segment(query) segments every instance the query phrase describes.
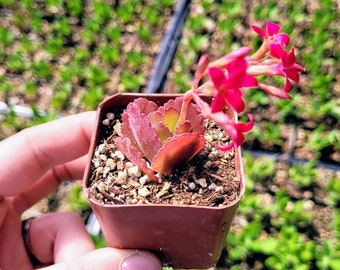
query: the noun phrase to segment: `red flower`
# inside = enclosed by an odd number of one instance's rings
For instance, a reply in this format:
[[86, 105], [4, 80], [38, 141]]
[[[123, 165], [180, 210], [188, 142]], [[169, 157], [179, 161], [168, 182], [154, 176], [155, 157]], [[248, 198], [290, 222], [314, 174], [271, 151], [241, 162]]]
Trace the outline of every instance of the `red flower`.
[[215, 67], [209, 68], [209, 74], [212, 81], [217, 92], [213, 101], [211, 107], [213, 113], [217, 112], [222, 111], [226, 104], [229, 104], [237, 113], [241, 113], [245, 108], [245, 104], [243, 98], [243, 94], [240, 88], [243, 87], [253, 87], [257, 86], [257, 81], [254, 77], [247, 74], [246, 72], [248, 65], [247, 61], [243, 58], [237, 58], [225, 66], [226, 72], [224, 72], [221, 68]]
[[233, 147], [236, 148], [243, 144], [243, 143], [245, 139], [244, 133], [248, 132], [253, 128], [254, 124], [254, 120], [252, 115], [248, 113], [249, 120], [251, 120], [247, 123], [242, 122], [236, 123], [226, 116], [225, 114], [220, 113], [214, 115], [214, 119], [218, 124], [222, 126], [224, 130], [228, 133], [232, 141], [231, 143], [225, 146], [219, 145], [217, 145], [217, 148], [223, 151], [227, 151], [233, 148]]
[[289, 80], [290, 79], [297, 83], [298, 83], [300, 78], [299, 71], [304, 71], [305, 69], [296, 63], [296, 57], [294, 52], [294, 48], [293, 46], [289, 52], [283, 49], [280, 45], [276, 44], [272, 44], [271, 47], [271, 54], [272, 56], [280, 59], [282, 63], [275, 65], [276, 74], [283, 76], [286, 79], [284, 89], [287, 93], [291, 88], [291, 84]]
[[289, 41], [289, 35], [285, 33], [279, 33], [280, 29], [280, 26], [276, 24], [271, 22], [267, 22], [266, 25], [266, 30], [263, 29], [255, 25], [251, 25], [252, 29], [258, 34], [269, 44], [278, 44], [282, 46], [284, 48], [288, 45]]

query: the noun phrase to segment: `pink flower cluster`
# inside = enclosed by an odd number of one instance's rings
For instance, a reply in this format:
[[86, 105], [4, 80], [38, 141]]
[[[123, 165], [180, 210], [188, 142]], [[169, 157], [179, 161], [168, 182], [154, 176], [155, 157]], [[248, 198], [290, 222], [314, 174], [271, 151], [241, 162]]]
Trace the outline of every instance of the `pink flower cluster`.
[[[208, 58], [205, 54], [199, 62], [192, 88], [184, 95], [183, 112], [185, 114], [186, 103], [194, 99], [203, 116], [214, 121], [222, 127], [230, 136], [232, 140], [231, 144], [224, 146], [217, 146], [222, 150], [226, 151], [239, 146], [245, 141], [244, 133], [250, 131], [253, 127], [253, 117], [249, 115], [249, 123], [236, 122], [224, 113], [224, 108], [227, 104], [238, 114], [242, 113], [245, 109], [245, 102], [243, 98], [243, 89], [250, 88], [257, 88], [262, 90], [268, 94], [283, 99], [290, 99], [289, 92], [292, 86], [291, 81], [298, 83], [300, 78], [299, 72], [304, 71], [303, 67], [296, 63], [296, 58], [293, 46], [288, 51], [287, 48], [290, 37], [285, 33], [280, 33], [280, 26], [271, 22], [267, 22], [265, 30], [252, 24], [252, 29], [263, 38], [263, 42], [259, 49], [253, 54], [249, 55], [252, 49], [251, 47], [241, 47], [217, 60], [210, 63]], [[259, 80], [257, 76], [280, 76], [284, 78], [285, 82], [282, 88], [267, 83]], [[201, 95], [214, 97], [212, 103], [209, 105], [201, 99]], [[208, 74], [211, 79], [199, 86], [198, 85], [202, 78]]]

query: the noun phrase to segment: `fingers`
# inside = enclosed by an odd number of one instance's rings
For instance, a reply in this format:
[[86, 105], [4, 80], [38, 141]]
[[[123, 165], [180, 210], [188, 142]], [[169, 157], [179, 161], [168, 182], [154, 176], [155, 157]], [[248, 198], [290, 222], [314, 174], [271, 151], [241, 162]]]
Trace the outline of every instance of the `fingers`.
[[31, 223], [29, 231], [30, 242], [30, 250], [39, 261], [46, 264], [56, 262], [61, 262], [66, 261], [75, 257], [86, 253], [95, 249], [93, 242], [85, 228], [82, 220], [79, 215], [69, 212], [60, 212], [58, 213], [51, 213], [43, 215], [33, 220]]
[[[0, 176], [0, 194], [7, 196], [17, 194], [24, 191], [45, 174], [49, 170], [57, 165], [76, 159], [84, 155], [88, 151], [93, 125], [94, 127], [95, 112], [87, 112], [63, 118], [41, 125], [26, 129], [7, 139], [0, 142], [0, 160], [2, 163], [2, 172]], [[71, 176], [74, 173], [70, 171]]]
[[151, 253], [133, 250], [128, 250], [109, 248], [104, 248], [95, 250], [80, 256], [66, 262], [61, 263], [42, 269], [49, 270], [64, 270], [68, 269], [77, 270], [94, 270], [92, 269], [101, 270], [139, 270], [143, 269], [154, 270], [161, 270], [162, 268], [161, 264], [157, 258], [153, 255]]
[[52, 192], [58, 188], [62, 180], [80, 179], [82, 178], [87, 157], [86, 155], [82, 157], [67, 163], [55, 167], [49, 171], [38, 181], [30, 187], [23, 192], [18, 194], [13, 197], [13, 204], [17, 212], [21, 213]]

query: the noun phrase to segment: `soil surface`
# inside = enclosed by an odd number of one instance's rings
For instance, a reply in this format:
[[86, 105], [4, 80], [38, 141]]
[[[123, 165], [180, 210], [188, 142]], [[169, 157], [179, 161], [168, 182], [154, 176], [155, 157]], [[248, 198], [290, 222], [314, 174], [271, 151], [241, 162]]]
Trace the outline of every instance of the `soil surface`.
[[[205, 135], [206, 142], [203, 150], [188, 163], [182, 167], [177, 169], [170, 175], [159, 175], [159, 181], [157, 182], [148, 178], [145, 174], [140, 171], [138, 167], [132, 164], [117, 147], [114, 142], [115, 138], [121, 134], [120, 129], [121, 125], [118, 112], [107, 113], [107, 117], [102, 122], [102, 132], [105, 136], [96, 148], [92, 161], [91, 173], [89, 187], [89, 191], [92, 196], [104, 204], [148, 204], [152, 203], [159, 204], [198, 205], [201, 206], [220, 206], [227, 205], [235, 200], [239, 197], [240, 189], [240, 176], [236, 169], [234, 151], [223, 152], [215, 148], [215, 144], [228, 144], [228, 139], [221, 129], [212, 123], [206, 123], [207, 129]], [[117, 117], [112, 119], [113, 114]]]

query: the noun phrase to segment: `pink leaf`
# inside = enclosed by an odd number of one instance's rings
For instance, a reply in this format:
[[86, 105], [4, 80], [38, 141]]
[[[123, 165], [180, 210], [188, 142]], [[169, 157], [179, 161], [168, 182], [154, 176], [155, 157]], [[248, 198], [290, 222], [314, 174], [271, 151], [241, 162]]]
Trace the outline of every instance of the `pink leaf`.
[[173, 136], [173, 135], [167, 127], [161, 122], [157, 122], [152, 124], [152, 126], [155, 128], [157, 135], [162, 142], [166, 141], [168, 138]]
[[132, 132], [134, 138], [138, 146], [141, 150], [144, 155], [148, 160], [152, 160], [153, 158], [161, 147], [162, 143], [157, 136], [156, 130], [152, 127], [150, 122], [145, 114], [141, 113], [138, 106], [134, 103], [130, 103], [127, 107], [126, 111], [128, 118], [129, 126]]
[[129, 139], [130, 138], [124, 138], [120, 137], [116, 139], [115, 138], [115, 143], [119, 149], [123, 152], [126, 158], [139, 167], [141, 171], [142, 171], [151, 179], [157, 181], [158, 177], [153, 173], [156, 173], [152, 169], [148, 167], [146, 162], [142, 155], [138, 150], [137, 148], [132, 145]]
[[161, 122], [162, 120], [162, 113], [160, 111], [156, 111], [154, 112], [153, 112], [147, 115], [148, 118], [151, 124], [155, 123], [156, 122]]
[[166, 141], [164, 145], [159, 151], [152, 161], [151, 167], [156, 171], [160, 173], [166, 174], [170, 174], [176, 167], [187, 162], [199, 152], [203, 149], [205, 142], [204, 136], [199, 134], [191, 133], [185, 133], [170, 138]]
[[192, 127], [191, 123], [187, 120], [185, 121], [177, 127], [176, 126], [175, 133], [175, 134], [179, 134], [191, 132], [192, 128]]
[[186, 119], [190, 122], [192, 128], [191, 132], [194, 133], [203, 134], [205, 131], [206, 130], [204, 124], [203, 125], [204, 118], [202, 114], [200, 113], [199, 112], [196, 105], [192, 103], [190, 103], [188, 107], [187, 115]]
[[172, 107], [168, 107], [164, 112], [163, 117], [163, 121], [162, 121], [167, 128], [172, 132], [173, 132], [176, 126], [177, 122], [179, 118], [179, 111]]
[[122, 119], [121, 132], [123, 136], [129, 138], [131, 142], [131, 144], [135, 146], [136, 148], [140, 148], [139, 147], [135, 139], [129, 124], [129, 117], [126, 111], [121, 115]]
[[138, 98], [134, 100], [134, 103], [139, 107], [140, 111], [146, 115], [155, 111], [157, 111], [158, 107], [153, 101], [150, 101], [144, 98]]

